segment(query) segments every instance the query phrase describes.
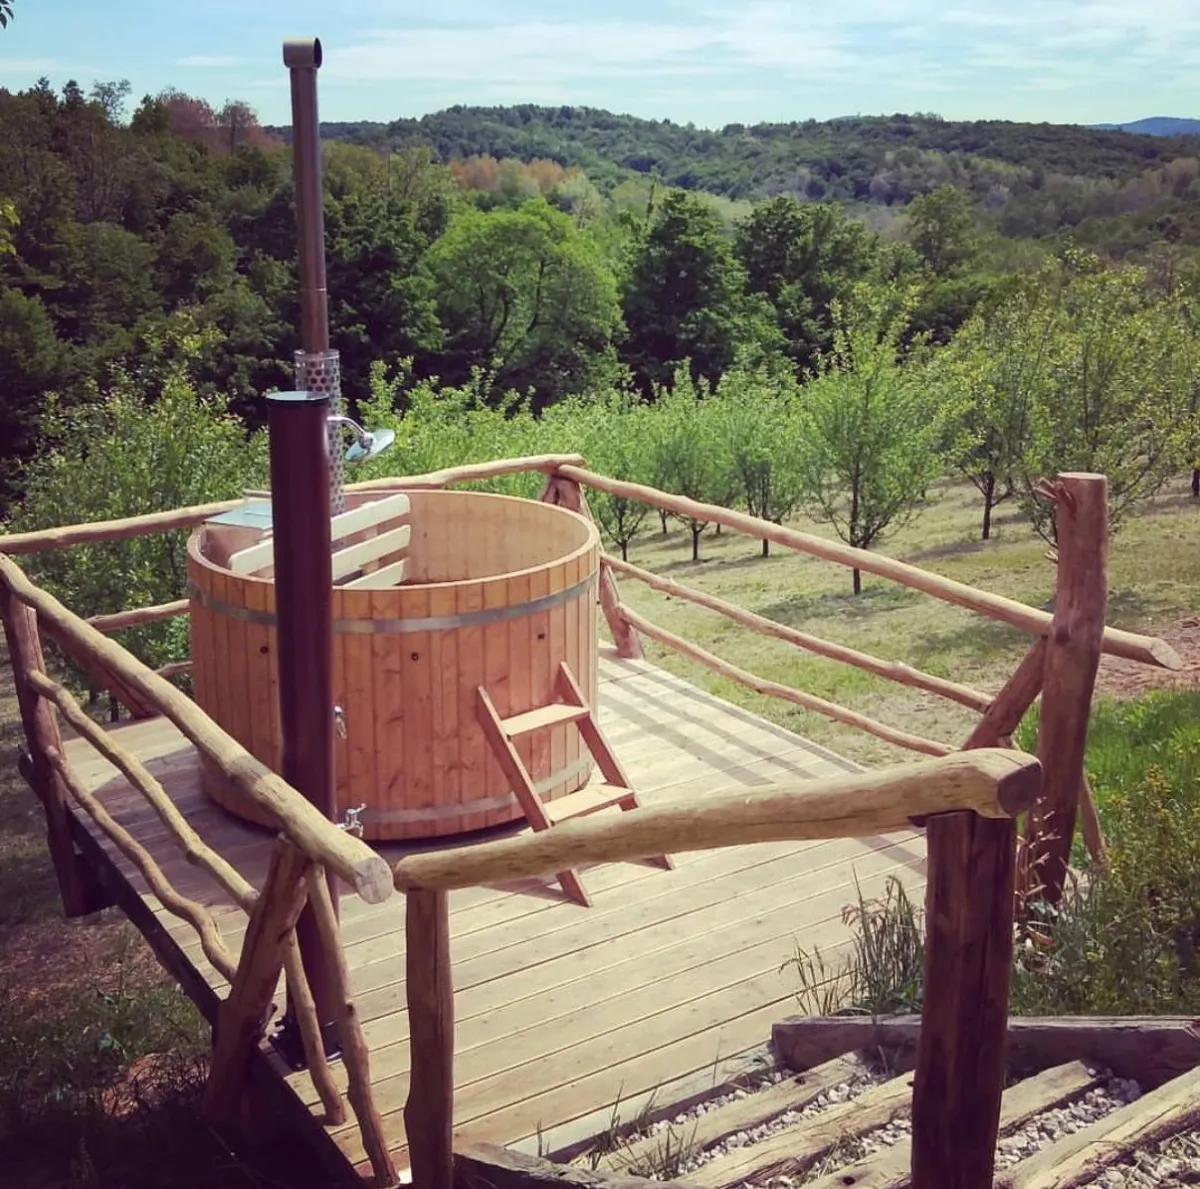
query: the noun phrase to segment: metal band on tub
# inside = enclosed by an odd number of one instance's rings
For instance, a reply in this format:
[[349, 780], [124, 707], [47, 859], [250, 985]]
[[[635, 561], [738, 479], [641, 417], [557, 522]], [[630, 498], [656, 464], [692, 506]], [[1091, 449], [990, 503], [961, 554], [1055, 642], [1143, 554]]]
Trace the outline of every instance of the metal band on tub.
[[[506, 793], [471, 801], [430, 807], [396, 808], [378, 808], [369, 806], [363, 816], [364, 824], [393, 825], [434, 821], [475, 816], [516, 806], [520, 803], [514, 793]], [[544, 794], [553, 788], [589, 774], [592, 762], [589, 756], [553, 773], [548, 777], [536, 783], [535, 787], [540, 794]]]
[[[405, 634], [453, 630], [519, 618], [544, 612], [580, 597], [596, 584], [597, 574], [593, 573], [583, 580], [561, 591], [523, 603], [483, 609], [452, 615], [416, 618], [334, 619], [333, 626], [334, 634]], [[262, 626], [275, 626], [275, 613], [243, 607], [215, 597], [189, 581], [188, 588], [189, 597], [220, 614], [245, 622]]]

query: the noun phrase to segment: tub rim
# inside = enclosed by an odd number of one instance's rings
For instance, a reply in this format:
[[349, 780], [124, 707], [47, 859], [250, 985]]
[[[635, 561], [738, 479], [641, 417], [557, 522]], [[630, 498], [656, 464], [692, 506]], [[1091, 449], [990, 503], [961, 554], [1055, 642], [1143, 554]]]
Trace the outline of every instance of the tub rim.
[[[599, 527], [591, 518], [561, 505], [502, 493], [420, 488], [399, 488], [387, 490], [384, 495], [407, 494], [493, 499], [509, 503], [533, 503], [574, 519], [585, 527], [585, 541], [574, 549], [532, 566], [477, 577], [438, 582], [409, 582], [391, 589], [399, 590], [453, 591], [473, 586], [482, 586], [538, 573], [550, 566], [572, 561], [601, 546]], [[261, 584], [274, 589], [275, 578], [262, 578], [252, 574], [238, 574], [226, 567], [215, 563], [201, 551], [199, 543], [207, 525], [205, 521], [190, 532], [187, 541], [187, 556], [205, 569], [242, 581]], [[341, 588], [335, 585], [333, 589], [335, 596], [352, 599], [358, 596], [369, 599], [373, 591]]]

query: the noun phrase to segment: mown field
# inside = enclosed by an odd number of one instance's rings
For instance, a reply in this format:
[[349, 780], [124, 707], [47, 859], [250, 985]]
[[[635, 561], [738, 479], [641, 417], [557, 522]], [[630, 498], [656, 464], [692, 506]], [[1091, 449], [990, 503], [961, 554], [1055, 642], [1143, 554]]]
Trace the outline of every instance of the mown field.
[[[656, 522], [631, 547], [629, 561], [801, 630], [991, 692], [1001, 686], [1027, 647], [1028, 639], [1014, 629], [866, 574], [861, 596], [851, 594], [849, 570], [776, 548], [764, 560], [757, 542], [726, 532], [705, 534], [699, 565], [690, 561], [690, 536], [682, 525], [671, 524], [665, 537]], [[711, 612], [662, 595], [629, 578], [621, 578], [622, 597], [647, 618], [753, 673], [816, 694], [916, 734], [950, 743], [962, 741], [975, 718], [969, 710], [754, 633]], [[1193, 626], [1184, 622], [1200, 612], [1200, 507], [1181, 478], [1131, 518], [1111, 540], [1109, 566], [1109, 624], [1166, 636], [1186, 654]], [[1055, 574], [1044, 544], [1014, 506], [1002, 503], [994, 520], [992, 540], [978, 540], [979, 495], [970, 485], [943, 483], [932, 494], [929, 508], [884, 545], [882, 552], [977, 587], [1047, 609], [1052, 608]], [[648, 657], [708, 689], [862, 763], [888, 762], [906, 754], [883, 742], [774, 698], [761, 696], [649, 641]], [[1139, 689], [1142, 682], [1195, 681], [1195, 674], [1136, 674], [1137, 666], [1105, 659], [1100, 691]], [[822, 536], [828, 531], [799, 516], [791, 524]]]

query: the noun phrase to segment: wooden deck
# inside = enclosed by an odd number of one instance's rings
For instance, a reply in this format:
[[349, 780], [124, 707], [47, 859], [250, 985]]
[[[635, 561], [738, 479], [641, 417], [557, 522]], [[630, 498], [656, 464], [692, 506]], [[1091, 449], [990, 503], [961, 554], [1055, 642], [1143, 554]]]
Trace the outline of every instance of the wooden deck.
[[[660, 1105], [698, 1093], [761, 1054], [772, 1022], [795, 1011], [795, 974], [781, 969], [798, 942], [830, 953], [849, 937], [840, 912], [856, 895], [856, 880], [867, 895], [876, 894], [891, 872], [917, 884], [923, 876], [924, 842], [912, 834], [847, 841], [773, 844], [678, 856], [673, 873], [641, 864], [616, 864], [582, 872], [595, 905], [588, 910], [567, 901], [551, 880], [452, 893], [452, 951], [456, 992], [456, 1125], [462, 1141], [487, 1140], [530, 1149], [558, 1150], [606, 1128], [617, 1100], [626, 1121], [654, 1094]], [[600, 722], [647, 804], [783, 779], [826, 777], [856, 770], [849, 762], [643, 662], [619, 661], [607, 653], [602, 660]], [[356, 1000], [371, 1051], [373, 1089], [400, 1166], [405, 1166], [402, 1108], [407, 1092], [408, 1045], [404, 993], [404, 911], [400, 897], [375, 907], [347, 895], [342, 902], [343, 935]], [[160, 778], [202, 836], [260, 885], [271, 835], [235, 819], [208, 801], [199, 789], [196, 752], [167, 721], [153, 720], [113, 728]], [[149, 807], [81, 740], [70, 740], [66, 749], [77, 771], [161, 864], [177, 888], [212, 908], [236, 953], [246, 918], [202, 874], [187, 865]], [[159, 919], [189, 965], [180, 980], [207, 1013], [224, 982], [207, 964], [188, 926], [165, 914], [129, 864], [91, 828], [123, 877]], [[351, 1164], [365, 1158], [357, 1128], [351, 1122], [329, 1134]], [[284, 1075], [293, 1094], [311, 1111], [320, 1144], [319, 1111], [307, 1075]], [[398, 857], [404, 847], [379, 848]]]

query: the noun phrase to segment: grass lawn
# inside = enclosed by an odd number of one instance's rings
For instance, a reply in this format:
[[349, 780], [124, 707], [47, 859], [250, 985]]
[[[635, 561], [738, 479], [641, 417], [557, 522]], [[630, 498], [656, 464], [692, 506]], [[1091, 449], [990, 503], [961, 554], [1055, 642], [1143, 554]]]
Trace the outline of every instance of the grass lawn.
[[[690, 537], [684, 525], [673, 523], [664, 537], [655, 516], [630, 548], [629, 561], [816, 636], [844, 644], [994, 693], [1006, 680], [1028, 645], [1028, 638], [1004, 625], [864, 573], [862, 594], [852, 595], [848, 569], [772, 547], [772, 557], [761, 558], [759, 542], [726, 531], [704, 535], [699, 564], [690, 561]], [[702, 608], [661, 595], [630, 578], [619, 579], [623, 599], [648, 618], [744, 669], [861, 711], [891, 725], [951, 744], [960, 743], [977, 717], [969, 710], [754, 633]], [[1122, 527], [1109, 546], [1109, 624], [1166, 637], [1191, 661], [1183, 644], [1200, 641], [1188, 619], [1200, 612], [1200, 508], [1182, 479]], [[979, 495], [969, 484], [945, 484], [937, 486], [925, 511], [883, 545], [881, 552], [965, 583], [1046, 609], [1053, 607], [1054, 571], [1042, 542], [1013, 505], [1003, 503], [993, 521], [993, 539], [978, 540]], [[647, 657], [673, 672], [862, 763], [882, 763], [912, 756], [890, 745], [777, 699], [761, 696], [649, 641]], [[1105, 658], [1100, 689], [1124, 691], [1161, 678], [1138, 666]], [[828, 537], [828, 529], [799, 516], [793, 526]], [[1196, 680], [1194, 668], [1183, 675], [1160, 675], [1167, 682]]]

